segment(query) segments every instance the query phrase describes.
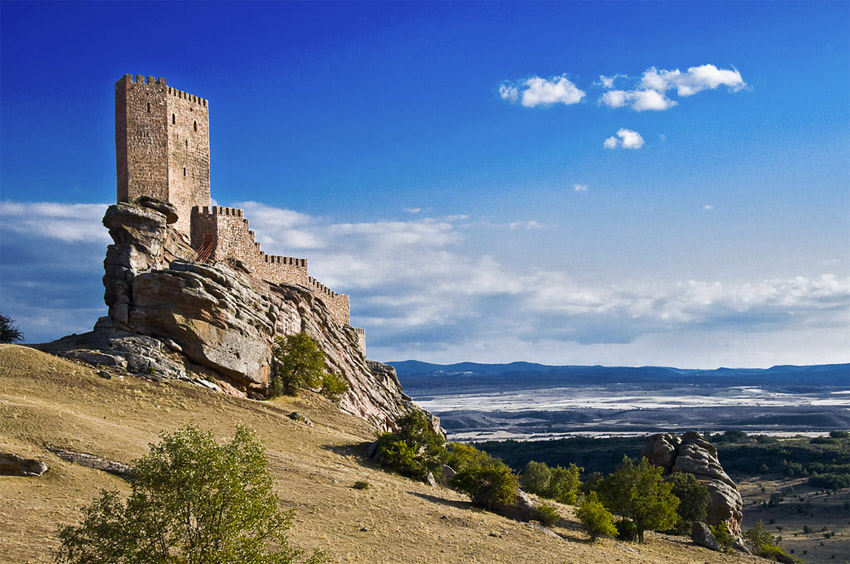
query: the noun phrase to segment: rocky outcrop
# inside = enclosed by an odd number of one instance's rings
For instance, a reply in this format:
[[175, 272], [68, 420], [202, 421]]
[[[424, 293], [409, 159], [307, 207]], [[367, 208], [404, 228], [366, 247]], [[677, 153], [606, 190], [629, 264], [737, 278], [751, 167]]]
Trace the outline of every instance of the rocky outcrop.
[[10, 453], [0, 452], [0, 476], [12, 476], [35, 477], [40, 476], [48, 470], [48, 466], [44, 462], [33, 459], [26, 459], [20, 456]]
[[680, 437], [672, 433], [649, 435], [642, 453], [651, 463], [664, 469], [664, 473], [686, 472], [694, 475], [697, 480], [708, 488], [710, 496], [706, 519], [707, 523], [713, 525], [724, 522], [732, 535], [737, 538], [741, 536], [741, 529], [743, 501], [735, 483], [724, 471], [719, 461], [716, 448], [697, 432], [687, 432]]
[[121, 368], [152, 379], [173, 378], [193, 381], [237, 395], [261, 398], [269, 385], [275, 336], [306, 332], [325, 353], [328, 370], [342, 376], [350, 386], [340, 403], [342, 409], [367, 420], [381, 430], [391, 430], [394, 421], [417, 406], [403, 393], [393, 368], [364, 358], [355, 329], [338, 325], [320, 296], [303, 286], [273, 284], [254, 276], [243, 263], [210, 263], [195, 262], [196, 256], [185, 237], [170, 226], [177, 217], [172, 205], [149, 199], [141, 199], [135, 203], [122, 202], [108, 208], [103, 221], [115, 243], [108, 247], [104, 267], [105, 300], [110, 314], [98, 321], [93, 332], [67, 337], [38, 348], [100, 365]]
[[106, 460], [88, 453], [83, 453], [61, 449], [57, 447], [48, 447], [48, 449], [62, 460], [113, 474], [129, 481], [134, 476], [134, 469], [130, 466], [119, 462]]

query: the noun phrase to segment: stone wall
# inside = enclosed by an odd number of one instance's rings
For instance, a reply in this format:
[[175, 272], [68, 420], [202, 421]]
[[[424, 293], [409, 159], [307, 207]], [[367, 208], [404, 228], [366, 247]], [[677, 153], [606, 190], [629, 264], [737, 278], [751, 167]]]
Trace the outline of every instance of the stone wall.
[[350, 308], [348, 295], [336, 293], [308, 274], [308, 259], [270, 255], [263, 252], [241, 209], [218, 206], [193, 208], [191, 216], [191, 243], [193, 248], [198, 249], [211, 242], [213, 246], [211, 257], [217, 260], [234, 260], [240, 262], [255, 278], [276, 284], [289, 284], [300, 285], [308, 289], [325, 304], [335, 321], [341, 326], [348, 325], [350, 321]]

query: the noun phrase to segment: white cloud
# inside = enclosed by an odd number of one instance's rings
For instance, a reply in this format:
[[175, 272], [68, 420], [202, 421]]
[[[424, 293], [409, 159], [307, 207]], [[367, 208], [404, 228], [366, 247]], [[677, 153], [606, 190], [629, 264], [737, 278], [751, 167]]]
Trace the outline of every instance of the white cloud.
[[710, 211], [714, 210], [714, 206], [710, 205], [707, 204], [703, 206], [703, 210], [706, 211]]
[[573, 185], [573, 190], [575, 191], [579, 191], [583, 192], [588, 190], [588, 185], [577, 183]]
[[533, 76], [514, 85], [505, 83], [499, 86], [500, 98], [513, 103], [519, 102], [525, 107], [548, 106], [555, 104], [571, 105], [579, 103], [585, 95], [585, 92], [576, 87], [564, 74], [546, 79], [537, 76]]
[[695, 67], [691, 67], [684, 73], [677, 69], [673, 70], [658, 70], [654, 67], [647, 70], [642, 76], [640, 85], [642, 88], [654, 90], [658, 92], [664, 92], [675, 88], [678, 95], [682, 97], [688, 97], [704, 90], [715, 89], [721, 86], [725, 86], [732, 92], [736, 92], [747, 87], [741, 76], [740, 72], [736, 69], [718, 69], [715, 65], [708, 64]]
[[641, 135], [637, 132], [629, 129], [622, 128], [618, 130], [617, 135], [605, 139], [603, 143], [604, 148], [609, 149], [615, 149], [619, 147], [627, 149], [640, 149], [645, 143]]
[[5, 201], [0, 203], [0, 231], [6, 231], [29, 238], [44, 238], [60, 240], [64, 242], [90, 242], [107, 243], [111, 240], [101, 222], [108, 204], [66, 204], [47, 202], [17, 202]]
[[528, 221], [518, 221], [512, 222], [507, 225], [510, 230], [515, 230], [520, 229], [525, 230], [544, 229], [545, 227], [544, 225], [534, 220]]
[[677, 105], [678, 103], [670, 99], [663, 93], [652, 90], [635, 90], [631, 91], [613, 90], [603, 94], [600, 100], [601, 104], [614, 108], [619, 108], [629, 105], [634, 111], [662, 111]]
[[417, 208], [404, 208], [404, 210], [406, 213], [413, 214], [417, 214], [421, 212], [422, 211], [421, 208]]
[[[684, 73], [678, 69], [670, 70], [659, 70], [653, 67], [644, 72], [633, 90], [611, 90], [600, 96], [599, 103], [614, 108], [618, 108], [627, 106], [636, 111], [644, 111], [649, 110], [662, 111], [675, 106], [679, 103], [670, 99], [666, 93], [674, 90], [679, 97], [688, 97], [705, 90], [712, 90], [725, 85], [730, 92], [736, 92], [748, 87], [737, 69], [718, 69], [715, 65], [707, 64], [689, 68]], [[613, 88], [613, 78], [599, 77], [607, 88]]]
[[619, 78], [627, 78], [627, 76], [622, 74], [616, 74], [611, 76], [600, 75], [598, 84], [608, 89], [613, 89], [615, 81]]

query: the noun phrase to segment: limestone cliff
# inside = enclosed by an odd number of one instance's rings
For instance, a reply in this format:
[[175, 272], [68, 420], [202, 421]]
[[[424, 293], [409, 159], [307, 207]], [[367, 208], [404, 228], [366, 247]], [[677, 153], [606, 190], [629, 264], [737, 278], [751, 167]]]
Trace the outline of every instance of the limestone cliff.
[[305, 331], [325, 352], [328, 369], [343, 376], [350, 386], [339, 407], [368, 421], [380, 429], [390, 429], [394, 420], [416, 407], [404, 393], [392, 367], [365, 359], [354, 328], [338, 325], [323, 301], [307, 288], [296, 285], [279, 285], [257, 279], [240, 261], [210, 263], [196, 262], [197, 256], [184, 236], [170, 226], [178, 219], [172, 205], [143, 197], [134, 204], [121, 202], [108, 208], [103, 221], [114, 242], [108, 248], [104, 265], [105, 300], [110, 312], [90, 333], [64, 338], [39, 348], [99, 364], [115, 364], [148, 378], [176, 378], [196, 382], [240, 396], [261, 397], [269, 384], [274, 336]]

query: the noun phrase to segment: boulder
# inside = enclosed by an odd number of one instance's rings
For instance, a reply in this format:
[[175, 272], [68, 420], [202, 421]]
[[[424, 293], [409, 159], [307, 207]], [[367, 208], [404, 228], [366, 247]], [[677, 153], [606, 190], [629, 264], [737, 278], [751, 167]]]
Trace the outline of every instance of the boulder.
[[40, 476], [48, 470], [48, 466], [44, 462], [33, 459], [26, 459], [12, 453], [8, 453], [0, 452], [0, 476], [14, 476], [35, 477]]
[[495, 504], [492, 508], [493, 512], [497, 513], [504, 516], [521, 521], [529, 521], [538, 518], [538, 510], [533, 500], [525, 492], [519, 489], [515, 501], [512, 505]]
[[713, 535], [707, 524], [702, 522], [694, 522], [692, 526], [691, 538], [695, 544], [716, 551], [722, 551], [722, 548], [716, 540]]
[[724, 471], [719, 460], [716, 448], [698, 433], [692, 431], [684, 434], [680, 437], [674, 434], [657, 434], [646, 437], [646, 444], [641, 453], [653, 464], [663, 468], [665, 474], [684, 472], [692, 474], [697, 480], [708, 488], [710, 497], [706, 518], [708, 524], [715, 525], [723, 521], [735, 539], [740, 539], [741, 529], [743, 501], [735, 483]]
[[57, 447], [48, 447], [48, 449], [64, 461], [99, 470], [113, 474], [127, 480], [131, 479], [134, 473], [134, 469], [130, 466], [119, 462], [107, 460], [88, 453], [83, 453], [61, 449]]

